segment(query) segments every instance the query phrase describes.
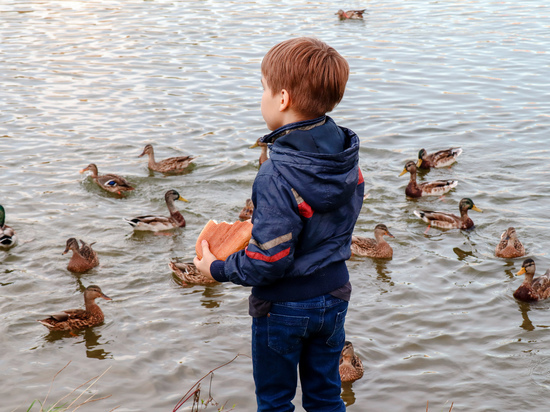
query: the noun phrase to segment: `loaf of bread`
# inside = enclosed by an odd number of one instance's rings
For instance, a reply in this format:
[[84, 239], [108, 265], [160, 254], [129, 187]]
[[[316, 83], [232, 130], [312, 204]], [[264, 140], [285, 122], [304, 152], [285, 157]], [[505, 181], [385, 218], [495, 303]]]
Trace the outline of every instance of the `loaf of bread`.
[[205, 226], [201, 232], [196, 242], [196, 253], [199, 259], [202, 259], [202, 248], [201, 243], [203, 239], [208, 240], [210, 251], [220, 260], [225, 260], [229, 255], [246, 247], [251, 239], [252, 225], [251, 221], [237, 221], [233, 223], [222, 222], [220, 223], [210, 220]]

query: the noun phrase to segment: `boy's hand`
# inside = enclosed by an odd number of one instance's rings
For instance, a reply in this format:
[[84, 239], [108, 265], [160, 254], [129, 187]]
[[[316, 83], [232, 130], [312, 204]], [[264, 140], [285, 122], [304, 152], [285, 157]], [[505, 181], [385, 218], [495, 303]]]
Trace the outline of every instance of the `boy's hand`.
[[193, 261], [196, 267], [201, 273], [203, 275], [213, 279], [211, 275], [210, 269], [211, 263], [217, 259], [210, 251], [208, 243], [206, 240], [202, 240], [201, 244], [202, 248], [202, 252], [203, 258], [199, 259], [197, 255]]

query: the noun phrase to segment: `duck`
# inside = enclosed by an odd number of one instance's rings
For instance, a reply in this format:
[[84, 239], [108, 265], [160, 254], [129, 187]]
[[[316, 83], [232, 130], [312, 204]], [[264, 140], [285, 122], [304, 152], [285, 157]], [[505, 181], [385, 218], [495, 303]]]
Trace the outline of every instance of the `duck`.
[[173, 201], [178, 200], [188, 202], [188, 200], [184, 199], [177, 191], [172, 189], [167, 191], [165, 194], [165, 201], [170, 213], [169, 217], [154, 215], [148, 215], [131, 218], [124, 218], [124, 220], [132, 226], [134, 230], [145, 231], [151, 231], [155, 232], [169, 230], [179, 227], [185, 227], [186, 223], [185, 219], [181, 213], [176, 208]]
[[268, 144], [260, 141], [261, 139], [260, 137], [254, 144], [249, 147], [252, 148], [260, 147], [261, 151], [259, 159], [259, 166], [261, 166], [264, 162], [268, 160]]
[[518, 238], [516, 231], [514, 227], [510, 227], [502, 233], [500, 242], [496, 247], [495, 252], [495, 256], [503, 258], [513, 258], [520, 257], [525, 255], [525, 249], [524, 247]]
[[352, 236], [351, 245], [351, 251], [353, 255], [364, 257], [392, 259], [393, 254], [393, 248], [384, 240], [383, 236], [386, 235], [392, 238], [395, 238], [389, 231], [385, 224], [377, 224], [374, 230], [375, 239], [356, 236]]
[[14, 246], [17, 242], [17, 234], [13, 228], [5, 224], [5, 211], [4, 207], [0, 204], [0, 249], [8, 249]]
[[417, 171], [417, 164], [413, 161], [408, 161], [405, 166], [404, 169], [399, 176], [401, 176], [408, 172], [410, 173], [410, 180], [405, 190], [405, 194], [409, 197], [414, 198], [425, 196], [439, 196], [448, 192], [458, 185], [458, 181], [454, 180], [438, 180], [427, 182], [417, 183], [416, 179]]
[[340, 20], [353, 19], [363, 19], [363, 14], [365, 13], [366, 9], [358, 10], [351, 10], [345, 11], [341, 9], [336, 13], [339, 16]]
[[96, 242], [89, 244], [81, 240], [81, 248], [76, 238], [69, 238], [66, 243], [66, 248], [62, 254], [65, 255], [71, 250], [74, 252], [68, 264], [67, 269], [72, 272], [81, 273], [85, 272], [99, 265], [99, 260], [96, 252], [90, 247]]
[[422, 169], [439, 168], [449, 166], [455, 162], [457, 158], [463, 152], [462, 148], [456, 147], [447, 149], [428, 154], [425, 149], [421, 149], [418, 154], [417, 167]]
[[521, 286], [514, 292], [513, 297], [521, 301], [530, 302], [547, 299], [550, 295], [550, 269], [548, 269], [544, 275], [534, 278], [536, 267], [534, 260], [530, 258], [528, 258], [523, 261], [521, 270], [516, 273], [517, 276], [525, 274], [525, 278]]
[[195, 158], [192, 156], [186, 156], [172, 157], [156, 162], [154, 156], [154, 150], [152, 144], [147, 144], [144, 148], [142, 153], [137, 157], [141, 157], [147, 154], [149, 159], [148, 164], [148, 168], [151, 170], [163, 173], [176, 173], [181, 172], [188, 168], [191, 162]]
[[339, 363], [339, 371], [340, 377], [342, 382], [352, 382], [357, 380], [363, 377], [364, 372], [364, 368], [362, 362], [359, 357], [355, 353], [353, 345], [350, 341], [345, 341], [344, 347], [341, 352]]
[[242, 209], [239, 215], [239, 219], [244, 220], [248, 220], [252, 218], [253, 213], [254, 209], [254, 205], [251, 199], [246, 199], [245, 205]]
[[128, 181], [122, 177], [114, 174], [99, 175], [97, 166], [93, 162], [79, 172], [82, 173], [89, 171], [92, 173], [92, 178], [97, 185], [101, 188], [107, 191], [112, 193], [116, 193], [120, 195], [124, 192], [135, 190]]
[[437, 212], [425, 210], [415, 210], [414, 214], [429, 224], [427, 232], [431, 226], [446, 229], [456, 228], [461, 229], [469, 229], [474, 226], [474, 222], [468, 215], [468, 210], [472, 209], [478, 212], [482, 212], [482, 210], [476, 206], [470, 198], [463, 198], [459, 203], [460, 217], [450, 213], [442, 212]]
[[54, 314], [47, 318], [38, 321], [52, 331], [66, 331], [91, 327], [101, 324], [104, 320], [104, 315], [100, 307], [96, 304], [95, 299], [100, 298], [107, 300], [113, 300], [103, 293], [99, 286], [95, 285], [89, 285], [84, 292], [85, 309], [70, 309]]
[[169, 263], [169, 267], [184, 284], [191, 285], [206, 285], [217, 284], [218, 282], [212, 278], [203, 275], [196, 267], [193, 263], [189, 262], [184, 262], [179, 258], [173, 258]]

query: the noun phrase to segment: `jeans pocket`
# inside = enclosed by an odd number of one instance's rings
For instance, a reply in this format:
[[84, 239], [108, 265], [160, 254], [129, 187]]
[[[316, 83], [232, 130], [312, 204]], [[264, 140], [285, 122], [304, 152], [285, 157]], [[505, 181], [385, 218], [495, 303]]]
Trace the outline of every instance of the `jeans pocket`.
[[267, 316], [268, 324], [268, 345], [270, 349], [282, 355], [290, 353], [301, 345], [301, 339], [306, 335], [309, 317], [303, 317], [283, 315], [271, 313]]
[[344, 330], [345, 319], [347, 312], [347, 307], [344, 311], [338, 312], [336, 316], [334, 329], [331, 335], [326, 342], [327, 345], [331, 347], [336, 347], [342, 344], [345, 340], [345, 328]]

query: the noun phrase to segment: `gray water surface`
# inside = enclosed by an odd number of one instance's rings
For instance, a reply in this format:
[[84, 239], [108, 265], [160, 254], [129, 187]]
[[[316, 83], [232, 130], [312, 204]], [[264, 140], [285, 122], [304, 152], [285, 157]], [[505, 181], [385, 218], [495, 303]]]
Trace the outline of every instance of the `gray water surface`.
[[[548, 235], [550, 102], [549, 7], [545, 1], [367, 1], [363, 3], [271, 1], [54, 1], [6, 0], [0, 3], [0, 202], [6, 209], [7, 223], [17, 230], [20, 244], [6, 252], [0, 250], [0, 327], [2, 411], [26, 411], [34, 399], [44, 400], [54, 374], [71, 362], [55, 379], [47, 404], [51, 404], [85, 381], [108, 370], [90, 391], [109, 398], [81, 408], [90, 411], [171, 411], [188, 389], [209, 371], [240, 354], [250, 355], [250, 318], [247, 313], [248, 289], [233, 285], [181, 287], [167, 266], [171, 258], [193, 259], [195, 240], [208, 219], [235, 221], [257, 173], [259, 151], [247, 149], [260, 136], [268, 132], [260, 114], [260, 62], [272, 45], [293, 36], [315, 36], [333, 46], [350, 61], [351, 73], [345, 97], [330, 116], [361, 136], [361, 163], [368, 193], [355, 233], [370, 237], [375, 224], [384, 223], [394, 235], [392, 261], [352, 258], [348, 263], [354, 290], [345, 329], [367, 369], [364, 378], [344, 388], [343, 397], [350, 411], [424, 411], [428, 400], [433, 411], [473, 411], [547, 410], [550, 392], [549, 303], [523, 304], [511, 296], [522, 280], [515, 276], [523, 259], [497, 259], [493, 252], [503, 230], [513, 225], [541, 274], [550, 266]], [[415, 159], [421, 147], [431, 151], [458, 145], [465, 151], [453, 167], [433, 170], [419, 177], [423, 180], [457, 178], [459, 186], [443, 198], [407, 199], [403, 193], [409, 177], [398, 177], [406, 161]], [[113, 301], [99, 301], [107, 319], [103, 325], [75, 333], [50, 333], [35, 320], [60, 310], [83, 306], [82, 288], [97, 283]], [[256, 410], [250, 358], [243, 356], [215, 372], [211, 390], [215, 400], [239, 411]], [[163, 193], [176, 188], [190, 203], [176, 203], [187, 220], [187, 227], [164, 235], [136, 233], [121, 218], [151, 213], [167, 214]], [[469, 196], [484, 213], [470, 213], [477, 226], [471, 231], [429, 229], [412, 212], [417, 208], [457, 212], [459, 200]], [[60, 255], [69, 236], [95, 243], [101, 265], [80, 276], [66, 270], [69, 257]], [[148, 172], [145, 159], [137, 157], [148, 142], [154, 145], [158, 159], [181, 155], [196, 155], [194, 165], [186, 175], [170, 176]], [[136, 190], [123, 198], [107, 194], [78, 171], [93, 161], [102, 173], [119, 173], [136, 186]], [[338, 21], [336, 10], [367, 7], [365, 21]], [[209, 382], [204, 382], [201, 397], [207, 399]]]

